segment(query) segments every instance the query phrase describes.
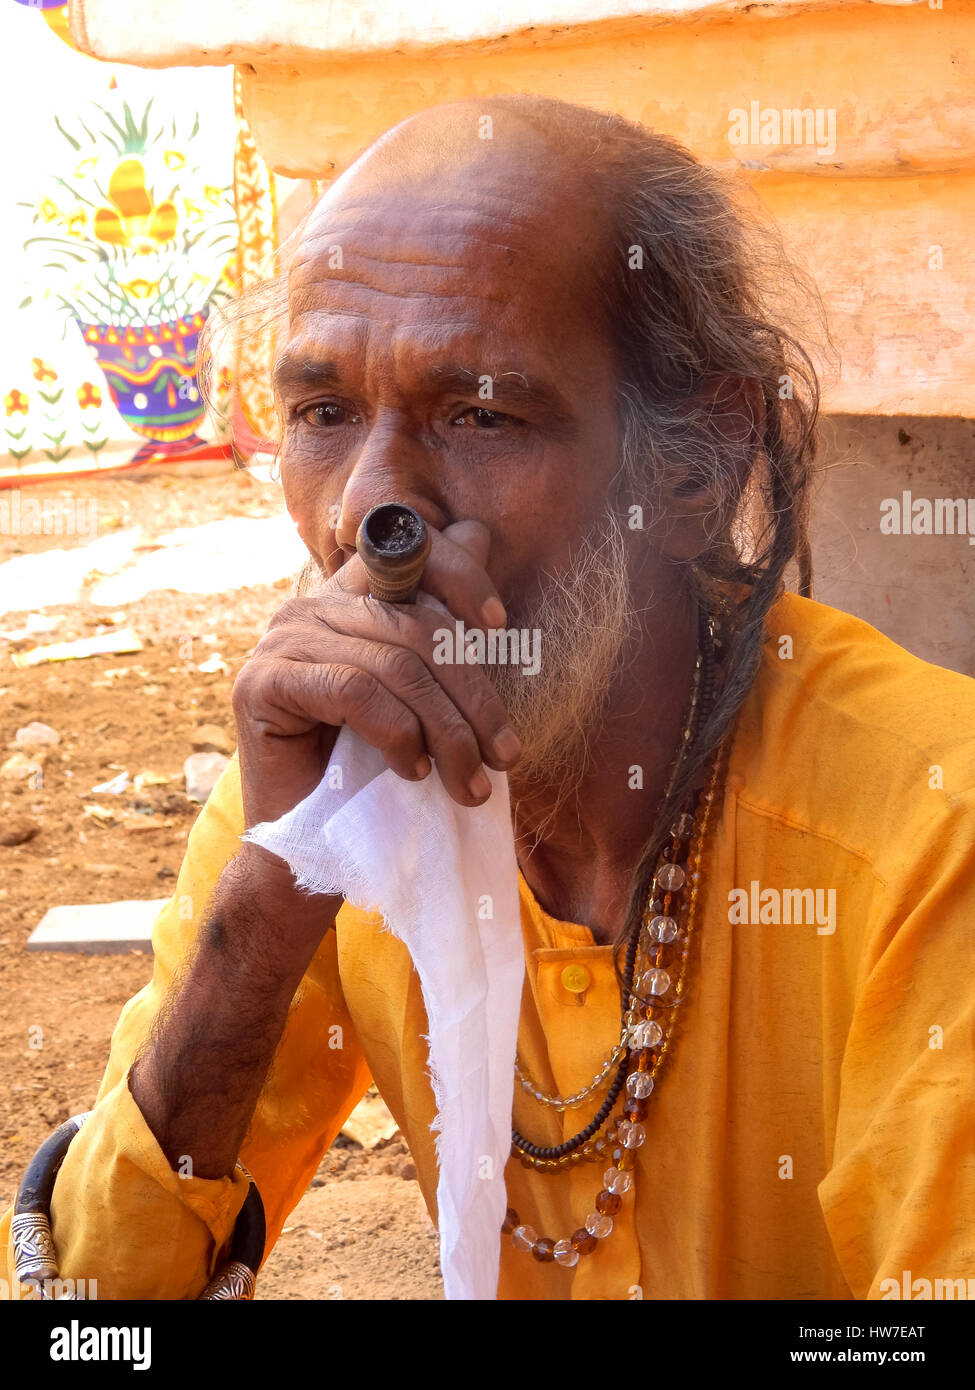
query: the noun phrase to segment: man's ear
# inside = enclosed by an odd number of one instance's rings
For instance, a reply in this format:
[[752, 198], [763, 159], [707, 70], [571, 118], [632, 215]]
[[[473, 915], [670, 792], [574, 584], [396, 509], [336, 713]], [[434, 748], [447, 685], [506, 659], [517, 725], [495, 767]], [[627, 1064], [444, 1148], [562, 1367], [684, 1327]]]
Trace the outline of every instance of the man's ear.
[[707, 413], [712, 446], [708, 452], [721, 457], [720, 474], [714, 459], [691, 460], [681, 474], [671, 469], [669, 481], [659, 490], [660, 521], [655, 536], [662, 554], [672, 560], [693, 560], [707, 548], [711, 536], [735, 511], [761, 445], [765, 427], [766, 411], [761, 387], [758, 381], [725, 375], [707, 377], [693, 399], [693, 408]]

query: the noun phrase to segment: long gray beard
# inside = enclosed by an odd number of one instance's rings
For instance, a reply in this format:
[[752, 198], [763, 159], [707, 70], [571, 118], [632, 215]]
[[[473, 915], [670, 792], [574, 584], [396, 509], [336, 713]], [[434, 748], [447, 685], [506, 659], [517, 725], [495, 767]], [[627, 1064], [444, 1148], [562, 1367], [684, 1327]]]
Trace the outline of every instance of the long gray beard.
[[502, 698], [524, 750], [510, 777], [514, 799], [541, 789], [560, 806], [578, 787], [592, 763], [591, 744], [601, 722], [615, 678], [623, 662], [637, 626], [629, 586], [626, 537], [616, 512], [608, 508], [600, 522], [581, 542], [568, 569], [547, 577], [540, 598], [524, 611], [508, 614], [509, 625], [541, 631], [541, 664], [537, 675], [524, 675], [518, 666], [489, 666], [484, 668]]

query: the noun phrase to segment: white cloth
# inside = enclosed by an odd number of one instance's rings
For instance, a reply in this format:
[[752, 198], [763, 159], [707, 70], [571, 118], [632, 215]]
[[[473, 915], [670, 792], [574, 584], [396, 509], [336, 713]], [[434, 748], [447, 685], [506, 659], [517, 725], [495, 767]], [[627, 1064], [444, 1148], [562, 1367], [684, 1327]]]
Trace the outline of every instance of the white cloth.
[[493, 789], [489, 800], [478, 808], [462, 808], [449, 797], [435, 767], [422, 783], [407, 782], [389, 769], [380, 753], [343, 727], [322, 783], [309, 797], [277, 821], [256, 826], [245, 836], [288, 862], [300, 887], [315, 893], [341, 893], [351, 904], [380, 912], [388, 929], [406, 945], [418, 975], [427, 1014], [430, 1075], [438, 1111], [434, 1126], [439, 1172], [437, 1193], [441, 1266], [447, 1299], [494, 1299], [497, 1295], [501, 1227], [507, 1205], [503, 1174], [509, 1154], [515, 1059], [524, 970], [517, 872], [506, 775], [487, 770]]

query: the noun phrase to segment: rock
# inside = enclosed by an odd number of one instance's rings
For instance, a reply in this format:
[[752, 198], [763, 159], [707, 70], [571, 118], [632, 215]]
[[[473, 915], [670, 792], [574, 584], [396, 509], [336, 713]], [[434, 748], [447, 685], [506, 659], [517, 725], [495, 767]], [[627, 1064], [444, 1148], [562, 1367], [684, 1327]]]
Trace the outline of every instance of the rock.
[[230, 761], [226, 756], [218, 752], [199, 752], [191, 755], [185, 760], [184, 771], [186, 796], [190, 799], [201, 803], [205, 802], [219, 777]]
[[132, 834], [137, 834], [171, 827], [171, 822], [161, 815], [153, 815], [138, 814], [125, 817], [122, 821], [122, 828], [125, 833]]
[[161, 898], [152, 900], [131, 900], [58, 906], [48, 910], [27, 941], [27, 951], [61, 951], [104, 954], [143, 950], [150, 946], [152, 926], [166, 900]]
[[[13, 781], [25, 781], [31, 778], [41, 779], [43, 775], [43, 757], [28, 757], [22, 752], [16, 752], [0, 766], [0, 778]], [[40, 785], [39, 779], [34, 785]]]
[[4, 817], [0, 822], [0, 846], [10, 847], [26, 843], [39, 833], [40, 827], [32, 821], [23, 817], [11, 818]]
[[352, 1139], [366, 1149], [372, 1149], [385, 1143], [398, 1133], [398, 1126], [379, 1094], [370, 1090], [357, 1105], [343, 1127], [342, 1136]]
[[222, 659], [221, 655], [218, 651], [204, 662], [199, 664], [196, 669], [201, 672], [207, 674], [229, 674], [230, 668], [228, 664]]
[[414, 1162], [410, 1159], [403, 1159], [400, 1163], [396, 1171], [398, 1177], [404, 1180], [417, 1181], [417, 1170]]
[[33, 721], [15, 731], [14, 746], [22, 751], [31, 751], [38, 748], [54, 746], [60, 742], [60, 736], [56, 730], [39, 721]]
[[91, 792], [95, 794], [120, 795], [127, 791], [130, 785], [130, 781], [126, 771], [120, 771], [116, 776], [91, 788]]
[[26, 620], [25, 626], [21, 629], [0, 632], [0, 638], [5, 640], [12, 645], [20, 645], [34, 638], [38, 633], [53, 631], [64, 621], [63, 617], [57, 615], [50, 617], [38, 614], [29, 614]]
[[148, 770], [146, 770], [136, 775], [133, 781], [133, 785], [136, 791], [142, 791], [143, 788], [163, 785], [167, 785], [172, 780], [168, 776]]
[[191, 736], [191, 744], [194, 749], [200, 751], [213, 751], [228, 755], [234, 751], [234, 743], [221, 727], [211, 724], [206, 724], [198, 727]]

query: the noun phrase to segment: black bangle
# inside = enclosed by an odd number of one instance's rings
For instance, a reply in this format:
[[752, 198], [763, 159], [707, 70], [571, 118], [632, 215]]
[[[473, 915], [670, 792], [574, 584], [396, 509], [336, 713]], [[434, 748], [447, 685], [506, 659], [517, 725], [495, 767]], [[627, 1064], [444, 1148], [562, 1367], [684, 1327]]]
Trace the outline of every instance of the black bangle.
[[[14, 1278], [18, 1283], [37, 1283], [41, 1300], [72, 1299], [74, 1293], [54, 1294], [51, 1289], [60, 1279], [51, 1228], [50, 1208], [55, 1182], [71, 1142], [92, 1112], [85, 1112], [68, 1119], [41, 1145], [31, 1160], [17, 1193], [11, 1227], [15, 1261]], [[249, 1179], [248, 1194], [235, 1224], [228, 1261], [214, 1276], [199, 1297], [201, 1301], [249, 1300], [254, 1297], [257, 1273], [263, 1258], [266, 1235], [265, 1213], [257, 1186], [243, 1165], [237, 1164]]]

